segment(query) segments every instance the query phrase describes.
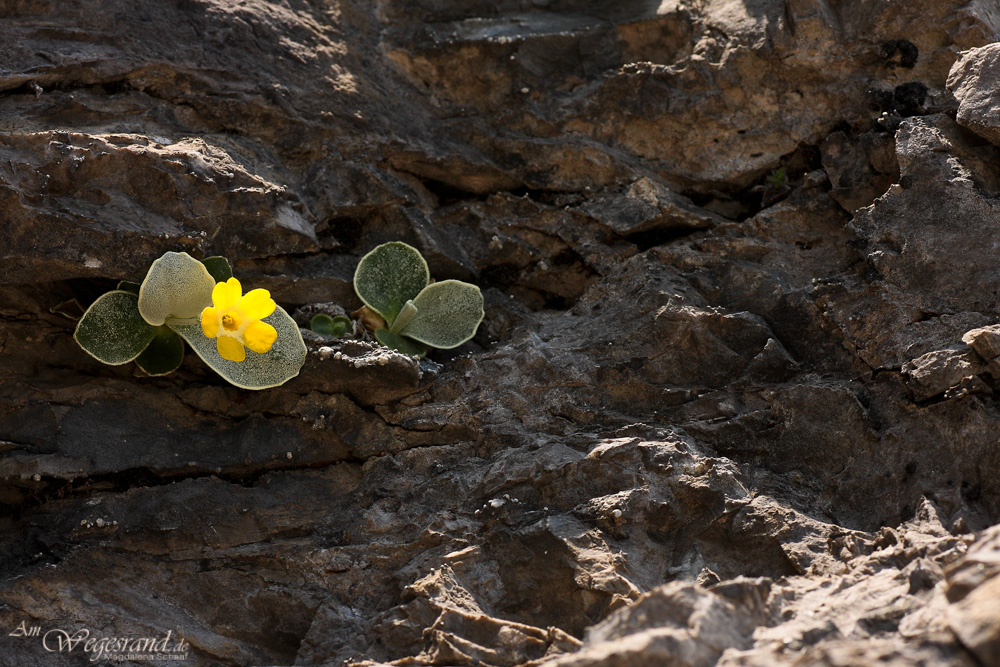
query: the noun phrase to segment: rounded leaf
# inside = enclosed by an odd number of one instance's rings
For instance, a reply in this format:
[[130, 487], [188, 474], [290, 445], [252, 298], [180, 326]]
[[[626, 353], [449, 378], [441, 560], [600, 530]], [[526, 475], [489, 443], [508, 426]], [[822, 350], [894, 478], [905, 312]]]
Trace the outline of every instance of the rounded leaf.
[[247, 349], [245, 360], [238, 362], [226, 360], [218, 353], [217, 340], [204, 335], [200, 321], [183, 322], [179, 321], [168, 322], [168, 326], [179, 334], [187, 341], [202, 360], [233, 385], [246, 389], [264, 389], [280, 385], [297, 375], [305, 360], [307, 351], [297, 324], [280, 306], [273, 313], [262, 320], [275, 328], [278, 337], [268, 352], [260, 353]]
[[154, 328], [155, 336], [146, 348], [135, 360], [137, 366], [147, 374], [151, 376], [158, 376], [165, 375], [175, 370], [181, 365], [184, 355], [184, 343], [180, 336], [166, 326]]
[[337, 316], [332, 319], [332, 336], [341, 337], [349, 333], [353, 333], [353, 322], [349, 317], [343, 316]]
[[342, 336], [352, 328], [350, 318], [343, 316], [332, 317], [321, 313], [314, 316], [310, 322], [309, 328], [316, 333], [338, 337]]
[[216, 282], [224, 282], [233, 276], [232, 269], [227, 258], [220, 256], [211, 256], [201, 260], [210, 274]]
[[413, 318], [399, 333], [436, 348], [446, 349], [455, 347], [471, 339], [475, 334], [484, 316], [484, 300], [478, 286], [456, 280], [446, 280], [426, 286], [412, 301], [418, 312]]
[[179, 319], [187, 319], [199, 316], [204, 308], [212, 305], [212, 292], [216, 282], [203, 264], [186, 253], [168, 252], [152, 264], [140, 288], [138, 307], [143, 318], [149, 323], [155, 326], [163, 325], [168, 318]]
[[390, 242], [377, 247], [367, 254], [360, 260], [354, 276], [354, 287], [359, 297], [366, 306], [379, 313], [387, 322], [391, 324], [407, 301], [415, 298], [430, 281], [429, 269], [421, 254], [413, 247], [401, 242]]
[[130, 292], [116, 290], [102, 295], [88, 309], [81, 318], [74, 334], [74, 338], [87, 353], [102, 362], [111, 365], [121, 365], [133, 360], [143, 352], [153, 338], [156, 330], [143, 319], [137, 307], [138, 297]]

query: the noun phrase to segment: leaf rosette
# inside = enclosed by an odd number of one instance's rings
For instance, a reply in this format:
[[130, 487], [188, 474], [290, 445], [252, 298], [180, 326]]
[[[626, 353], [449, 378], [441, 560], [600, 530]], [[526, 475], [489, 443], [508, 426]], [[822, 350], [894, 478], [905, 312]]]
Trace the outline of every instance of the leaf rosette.
[[[287, 313], [273, 302], [266, 290], [254, 290], [244, 296], [226, 258], [212, 257], [200, 262], [185, 253], [168, 252], [153, 263], [141, 285], [122, 281], [117, 289], [98, 298], [80, 319], [74, 337], [85, 351], [105, 364], [118, 365], [133, 361], [149, 375], [163, 375], [177, 369], [183, 360], [185, 339], [206, 363], [233, 385], [248, 389], [262, 389], [279, 385], [296, 376], [306, 357], [306, 348], [297, 325]], [[225, 330], [235, 313], [245, 317], [233, 331]], [[204, 317], [210, 312], [225, 335], [212, 331], [212, 317]], [[221, 304], [213, 304], [213, 295], [220, 295]], [[244, 344], [251, 349], [241, 358]]]
[[386, 320], [387, 328], [375, 330], [375, 337], [382, 344], [408, 354], [425, 355], [427, 346], [444, 349], [454, 348], [470, 340], [475, 334], [485, 315], [483, 297], [478, 286], [456, 280], [447, 280], [431, 284], [427, 263], [416, 249], [402, 242], [391, 242], [376, 247], [360, 260], [354, 276], [355, 290], [365, 305]]

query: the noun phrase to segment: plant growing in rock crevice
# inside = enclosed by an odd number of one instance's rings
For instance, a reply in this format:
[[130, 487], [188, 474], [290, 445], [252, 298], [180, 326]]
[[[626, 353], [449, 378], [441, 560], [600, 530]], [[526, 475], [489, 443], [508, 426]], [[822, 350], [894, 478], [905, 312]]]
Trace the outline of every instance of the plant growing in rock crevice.
[[201, 262], [184, 253], [168, 252], [152, 264], [142, 284], [122, 282], [117, 289], [98, 298], [80, 319], [74, 337], [85, 351], [103, 363], [119, 365], [133, 361], [149, 375], [164, 375], [177, 369], [183, 361], [185, 340], [204, 361], [230, 383], [245, 389], [262, 389], [279, 385], [297, 375], [305, 360], [306, 349], [298, 327], [289, 315], [274, 302], [266, 290], [256, 289], [243, 296], [241, 283], [233, 277], [228, 261], [220, 257], [208, 258]]
[[340, 315], [334, 317], [321, 313], [312, 317], [309, 324], [309, 328], [314, 332], [339, 338], [353, 332], [354, 329], [352, 320], [348, 317]]
[[416, 249], [402, 242], [391, 242], [376, 247], [360, 260], [354, 276], [355, 291], [366, 306], [377, 317], [363, 317], [374, 330], [375, 340], [386, 346], [408, 354], [425, 356], [428, 346], [449, 350], [468, 341], [474, 336], [485, 314], [483, 297], [478, 286], [456, 280], [447, 280], [432, 283], [426, 261]]

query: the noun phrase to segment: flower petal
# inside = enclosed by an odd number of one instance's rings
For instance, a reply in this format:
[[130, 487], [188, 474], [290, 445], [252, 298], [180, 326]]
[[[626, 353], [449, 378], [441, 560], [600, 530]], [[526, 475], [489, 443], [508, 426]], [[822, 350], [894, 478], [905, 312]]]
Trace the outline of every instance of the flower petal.
[[201, 320], [202, 329], [206, 337], [215, 339], [218, 335], [219, 323], [219, 315], [217, 310], [212, 307], [207, 307], [202, 311]]
[[274, 327], [264, 322], [256, 321], [248, 325], [244, 331], [244, 344], [256, 353], [265, 353], [272, 347], [277, 337], [277, 333]]
[[234, 278], [230, 278], [228, 281], [217, 283], [213, 289], [212, 296], [212, 300], [215, 307], [221, 310], [225, 310], [234, 306], [241, 295], [241, 287], [239, 282]]
[[220, 355], [225, 359], [236, 362], [241, 362], [245, 360], [245, 349], [243, 344], [235, 338], [230, 336], [219, 336], [217, 340], [217, 349]]
[[248, 319], [262, 319], [272, 314], [276, 308], [276, 304], [267, 290], [258, 288], [251, 291], [240, 299], [240, 306]]

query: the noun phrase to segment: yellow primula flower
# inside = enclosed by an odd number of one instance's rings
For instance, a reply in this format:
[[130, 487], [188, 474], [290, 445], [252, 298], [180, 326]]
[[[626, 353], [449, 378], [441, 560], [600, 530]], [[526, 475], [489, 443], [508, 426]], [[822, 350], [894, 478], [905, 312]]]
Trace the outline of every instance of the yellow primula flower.
[[207, 338], [217, 338], [217, 348], [220, 356], [230, 361], [241, 362], [246, 358], [245, 346], [258, 353], [264, 353], [271, 349], [278, 335], [274, 327], [260, 320], [272, 314], [276, 308], [276, 304], [266, 289], [255, 289], [242, 296], [242, 286], [236, 278], [230, 278], [225, 282], [216, 283], [212, 293], [213, 306], [205, 308], [201, 315], [202, 330]]

